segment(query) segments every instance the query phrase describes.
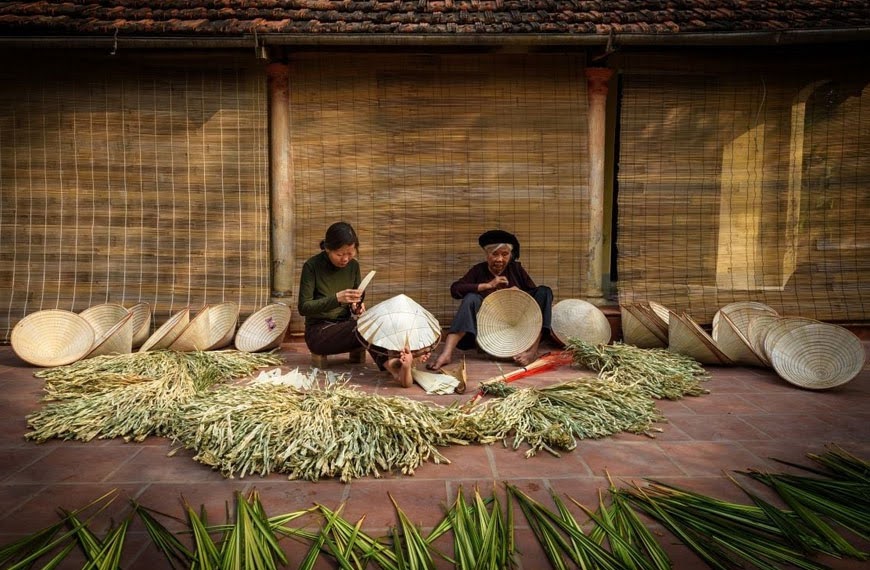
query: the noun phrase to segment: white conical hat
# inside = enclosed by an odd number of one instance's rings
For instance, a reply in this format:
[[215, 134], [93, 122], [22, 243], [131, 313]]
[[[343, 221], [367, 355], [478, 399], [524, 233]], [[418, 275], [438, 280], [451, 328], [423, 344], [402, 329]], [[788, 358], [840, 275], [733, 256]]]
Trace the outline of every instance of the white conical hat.
[[407, 344], [411, 351], [417, 351], [434, 347], [441, 338], [441, 326], [435, 317], [412, 299], [403, 294], [401, 294], [384, 301], [365, 311], [359, 318], [357, 324], [357, 333], [366, 344], [392, 351], [401, 351]]
[[578, 339], [596, 345], [609, 343], [612, 335], [611, 328], [606, 316], [599, 308], [585, 300], [577, 299], [563, 299], [552, 307], [551, 333], [563, 346], [570, 338]]

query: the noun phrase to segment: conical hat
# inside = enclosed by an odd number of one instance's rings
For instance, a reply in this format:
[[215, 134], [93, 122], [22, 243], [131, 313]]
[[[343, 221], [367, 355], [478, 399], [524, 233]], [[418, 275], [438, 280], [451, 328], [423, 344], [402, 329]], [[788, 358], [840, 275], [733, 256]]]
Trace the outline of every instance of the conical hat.
[[539, 337], [543, 324], [543, 318], [541, 310], [534, 298], [524, 291], [512, 288], [499, 290], [485, 297], [477, 316], [477, 342], [481, 349], [493, 356], [501, 358], [511, 358], [531, 348]]
[[117, 303], [105, 303], [92, 306], [80, 312], [80, 316], [86, 320], [94, 330], [96, 338], [100, 338], [117, 324], [129, 313], [129, 310]]
[[658, 317], [659, 323], [663, 329], [667, 330], [669, 320], [669, 316], [670, 312], [668, 308], [661, 304], [653, 301], [649, 301], [649, 307], [653, 310], [654, 314]]
[[236, 333], [236, 325], [238, 321], [239, 309], [238, 304], [231, 302], [223, 302], [209, 307], [209, 344], [206, 350], [216, 350], [225, 347], [231, 343]]
[[91, 325], [82, 317], [74, 312], [58, 309], [46, 309], [29, 314], [19, 321], [12, 330], [10, 342], [14, 352], [23, 360], [35, 366], [50, 367], [65, 365], [78, 361], [90, 351], [94, 344], [95, 334]]
[[207, 349], [210, 343], [210, 332], [209, 305], [204, 305], [173, 342], [169, 348], [174, 351], [185, 352], [202, 351]]
[[436, 318], [408, 296], [401, 294], [381, 302], [365, 311], [358, 319], [356, 331], [361, 340], [371, 347], [392, 351], [402, 351], [406, 344], [412, 352], [432, 349], [441, 338], [441, 328]]
[[716, 345], [715, 341], [693, 320], [686, 314], [680, 315], [672, 311], [669, 318], [669, 341], [668, 350], [691, 357], [703, 364], [731, 364], [730, 360]]
[[755, 301], [741, 301], [727, 304], [719, 309], [714, 315], [712, 322], [712, 335], [714, 339], [716, 338], [720, 315], [725, 312], [731, 317], [733, 322], [745, 336], [748, 329], [748, 320], [755, 316], [766, 313], [778, 316], [778, 312], [769, 306], [763, 303]]
[[[782, 335], [792, 329], [804, 324], [815, 323], [819, 323], [820, 321], [813, 319], [801, 317], [777, 317], [776, 320], [767, 327], [765, 336], [762, 340], [762, 349], [765, 355], [769, 360], [773, 347]], [[752, 330], [753, 323], [749, 326]]]
[[134, 315], [132, 324], [133, 332], [133, 347], [139, 347], [147, 340], [150, 334], [152, 312], [150, 303], [141, 302], [127, 309]]
[[648, 302], [639, 302], [630, 306], [629, 310], [633, 313], [636, 318], [646, 325], [648, 329], [660, 339], [663, 343], [667, 344], [668, 332], [668, 319], [663, 319], [653, 310]]
[[718, 338], [715, 339], [716, 344], [726, 355], [731, 360], [736, 363], [751, 366], [765, 367], [769, 365], [765, 358], [756, 353], [742, 332], [738, 330], [736, 326], [731, 320], [727, 313], [722, 313], [718, 331]]
[[862, 343], [854, 333], [841, 326], [825, 323], [805, 323], [789, 330], [781, 336], [772, 347], [771, 356], [771, 363], [778, 375], [787, 381], [800, 387], [817, 390], [830, 388], [841, 385], [853, 379], [865, 367], [866, 353]]
[[280, 345], [291, 320], [291, 311], [289, 307], [281, 303], [272, 303], [260, 309], [248, 317], [239, 328], [234, 339], [235, 346], [238, 350], [248, 352], [255, 352], [272, 349]]
[[133, 329], [133, 313], [128, 312], [117, 324], [97, 338], [92, 348], [85, 358], [92, 358], [97, 356], [113, 354], [127, 354], [132, 351]]
[[143, 352], [168, 348], [177, 338], [189, 323], [190, 307], [184, 307], [184, 309], [174, 314], [153, 333], [142, 345], [139, 349], [139, 352]]
[[634, 314], [633, 305], [624, 304], [620, 305], [621, 313], [621, 324], [623, 335], [623, 342], [641, 348], [664, 348], [668, 345]]
[[764, 350], [764, 343], [769, 331], [780, 319], [779, 315], [769, 314], [759, 314], [752, 317], [748, 323], [748, 332], [743, 334], [755, 352], [760, 356], [769, 364], [769, 356]]
[[571, 338], [578, 339], [596, 345], [610, 343], [612, 332], [609, 322], [603, 312], [596, 306], [586, 301], [578, 299], [565, 299], [555, 304], [552, 308], [551, 334], [563, 345]]

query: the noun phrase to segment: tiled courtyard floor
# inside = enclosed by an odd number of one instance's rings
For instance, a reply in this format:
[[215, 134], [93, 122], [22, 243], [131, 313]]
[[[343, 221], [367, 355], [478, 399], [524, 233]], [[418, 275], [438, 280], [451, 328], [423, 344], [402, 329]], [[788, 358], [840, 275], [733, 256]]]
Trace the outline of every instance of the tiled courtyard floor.
[[[225, 521], [225, 505], [232, 504], [234, 492], [257, 489], [269, 514], [289, 513], [319, 503], [334, 509], [345, 503], [344, 517], [353, 523], [365, 514], [363, 529], [374, 536], [384, 536], [397, 521], [390, 495], [413, 521], [425, 528], [437, 523], [461, 486], [469, 494], [477, 485], [485, 496], [506, 481], [551, 506], [550, 491], [592, 507], [597, 506], [599, 490], [607, 489], [607, 473], [618, 483], [640, 482], [649, 477], [725, 499], [745, 503], [749, 502], [724, 473], [753, 468], [788, 471], [771, 457], [810, 465], [806, 453], [822, 453], [826, 444], [835, 443], [866, 459], [870, 454], [870, 370], [866, 369], [850, 383], [829, 391], [815, 392], [792, 387], [769, 369], [707, 367], [712, 375], [706, 395], [656, 403], [667, 419], [656, 438], [623, 433], [598, 440], [582, 440], [576, 449], [557, 458], [545, 452], [527, 459], [522, 446], [518, 451], [500, 445], [444, 448], [449, 464], [424, 463], [413, 476], [389, 474], [380, 479], [358, 479], [346, 484], [334, 480], [290, 481], [281, 475], [228, 479], [193, 460], [186, 450], [169, 457], [170, 441], [155, 437], [138, 444], [118, 440], [58, 441], [36, 444], [25, 440], [25, 416], [39, 408], [43, 381], [33, 377], [34, 368], [20, 361], [9, 346], [0, 346], [0, 545], [57, 521], [57, 508], [75, 509], [115, 488], [121, 493], [106, 516], [123, 517], [131, 498], [148, 507], [183, 518], [182, 498], [195, 507], [205, 505], [213, 523]], [[474, 350], [466, 353], [469, 385], [466, 395], [428, 396], [416, 386], [406, 390], [395, 386], [369, 362], [354, 366], [334, 356], [332, 370], [351, 373], [353, 382], [371, 392], [425, 399], [443, 404], [471, 399], [479, 382], [498, 374], [500, 365]], [[140, 526], [134, 524], [127, 539], [124, 569], [167, 568]], [[548, 569], [549, 565], [520, 513], [516, 520], [521, 569]], [[673, 538], [656, 528], [677, 569], [705, 567]], [[587, 370], [565, 367], [520, 381], [516, 385], [543, 385], [594, 374]], [[284, 344], [285, 370], [309, 365], [309, 354], [301, 341]], [[304, 557], [307, 545], [284, 541], [293, 568]], [[827, 558], [819, 560], [837, 569], [867, 567], [860, 562]]]

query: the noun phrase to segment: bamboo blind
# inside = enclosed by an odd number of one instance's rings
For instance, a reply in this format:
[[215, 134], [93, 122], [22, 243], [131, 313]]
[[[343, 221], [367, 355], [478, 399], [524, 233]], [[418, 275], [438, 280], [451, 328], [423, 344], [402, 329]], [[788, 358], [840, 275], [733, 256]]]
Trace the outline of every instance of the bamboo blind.
[[0, 74], [0, 337], [7, 341], [12, 327], [25, 315], [40, 309], [59, 308], [78, 312], [97, 303], [116, 302], [129, 306], [141, 301], [151, 303], [155, 327], [186, 305], [195, 310], [206, 303], [234, 301], [245, 315], [269, 302], [269, 234], [267, 162], [268, 153], [265, 83], [262, 70], [250, 65], [156, 61], [102, 57], [87, 65], [58, 58], [57, 53], [6, 60]]
[[[354, 225], [361, 239], [360, 260], [363, 273], [371, 269], [379, 271], [367, 292], [368, 306], [401, 293], [413, 298], [448, 326], [459, 303], [449, 295], [449, 285], [484, 256], [476, 237], [490, 227], [515, 232], [521, 243], [521, 261], [537, 283], [551, 286], [557, 299], [580, 295], [581, 257], [587, 246], [588, 224], [584, 217], [588, 188], [586, 97], [582, 57], [566, 55], [309, 55], [299, 55], [290, 64], [291, 128], [296, 219], [296, 252], [298, 265], [315, 253], [328, 225], [341, 219]], [[298, 314], [291, 325], [297, 332], [303, 325]]]
[[[715, 312], [729, 302], [751, 300], [765, 302], [783, 315], [799, 315], [829, 321], [867, 321], [870, 313], [870, 209], [870, 92], [866, 71], [857, 71], [844, 61], [838, 74], [828, 59], [816, 72], [810, 64], [791, 69], [768, 62], [757, 69], [728, 70], [709, 66], [674, 74], [634, 66], [622, 76], [618, 192], [618, 284], [620, 301], [651, 300], [688, 313], [699, 322], [710, 323]], [[829, 79], [833, 76], [850, 77], [849, 83]]]

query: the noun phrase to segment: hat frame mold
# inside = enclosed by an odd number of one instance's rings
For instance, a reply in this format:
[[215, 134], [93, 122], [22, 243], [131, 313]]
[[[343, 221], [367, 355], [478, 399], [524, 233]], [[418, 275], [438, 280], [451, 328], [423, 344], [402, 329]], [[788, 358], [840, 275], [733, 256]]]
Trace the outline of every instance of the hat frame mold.
[[686, 313], [681, 314], [671, 311], [669, 319], [669, 339], [668, 350], [673, 352], [691, 357], [702, 364], [715, 365], [731, 364], [730, 360], [718, 347], [713, 339]]
[[229, 301], [218, 303], [209, 306], [209, 344], [206, 350], [216, 350], [224, 348], [230, 345], [235, 337], [239, 314], [239, 307], [236, 303]]
[[14, 326], [10, 336], [10, 343], [15, 354], [22, 360], [34, 366], [46, 368], [61, 366], [73, 363], [84, 357], [93, 347], [95, 336], [94, 328], [77, 313], [61, 309], [44, 309], [26, 315]]
[[730, 318], [727, 313], [722, 313], [720, 317], [722, 319], [719, 324], [718, 337], [715, 341], [719, 349], [734, 363], [748, 366], [763, 367], [769, 367], [769, 363], [766, 358], [756, 352], [746, 337], [737, 327]]
[[600, 308], [589, 302], [581, 299], [570, 298], [561, 300], [552, 306], [552, 311], [550, 333], [553, 338], [563, 345], [567, 345], [569, 339], [578, 339], [596, 346], [603, 344], [609, 344], [613, 335], [609, 321]]
[[[362, 344], [370, 351], [387, 354], [401, 352], [407, 344], [412, 354], [418, 356], [429, 352], [437, 346], [442, 337], [441, 326], [437, 319], [427, 310], [407, 295], [399, 294], [375, 305], [362, 314], [357, 321], [356, 334]], [[395, 320], [399, 315], [404, 319], [404, 323]]]
[[818, 323], [822, 322], [815, 319], [800, 317], [779, 317], [776, 322], [770, 325], [763, 340], [762, 348], [765, 352], [765, 356], [769, 359], [769, 355], [775, 344], [784, 333], [793, 328], [801, 326], [805, 324]]
[[96, 339], [102, 337], [105, 333], [111, 329], [129, 313], [129, 309], [118, 303], [101, 303], [82, 310], [79, 314], [93, 327]]
[[271, 303], [259, 309], [247, 317], [241, 324], [236, 332], [233, 343], [236, 349], [245, 352], [259, 352], [273, 349], [280, 346], [291, 321], [292, 311], [288, 306], [282, 303]]
[[132, 324], [133, 330], [133, 348], [138, 348], [147, 340], [151, 333], [152, 311], [150, 303], [144, 302], [138, 302], [127, 309], [134, 315]]
[[498, 358], [512, 358], [530, 349], [539, 338], [543, 324], [543, 317], [540, 307], [532, 296], [519, 289], [510, 288], [498, 290], [485, 297], [477, 315], [477, 344], [486, 353]]
[[844, 327], [819, 321], [818, 323], [806, 323], [792, 328], [779, 337], [773, 346], [771, 352], [771, 362], [774, 369], [779, 376], [791, 384], [810, 390], [824, 390], [840, 386], [854, 379], [865, 368], [867, 355], [862, 342], [856, 335]]
[[169, 347], [170, 350], [184, 352], [204, 351], [210, 343], [210, 333], [209, 304], [204, 304], [189, 321], [187, 325]]
[[173, 314], [153, 333], [149, 337], [139, 348], [138, 352], [145, 352], [155, 350], [168, 349], [171, 345], [189, 324], [190, 318], [190, 308], [186, 307], [181, 310]]
[[623, 343], [645, 349], [666, 348], [667, 344], [642, 321], [636, 316], [633, 310], [634, 305], [627, 304], [620, 304], [621, 314], [621, 323]]
[[121, 320], [95, 340], [93, 347], [84, 358], [88, 359], [100, 356], [126, 354], [132, 353], [133, 329], [133, 313], [129, 312]]

